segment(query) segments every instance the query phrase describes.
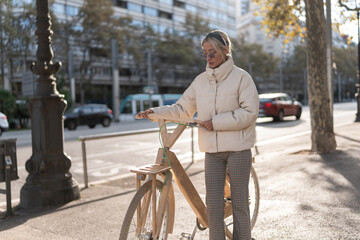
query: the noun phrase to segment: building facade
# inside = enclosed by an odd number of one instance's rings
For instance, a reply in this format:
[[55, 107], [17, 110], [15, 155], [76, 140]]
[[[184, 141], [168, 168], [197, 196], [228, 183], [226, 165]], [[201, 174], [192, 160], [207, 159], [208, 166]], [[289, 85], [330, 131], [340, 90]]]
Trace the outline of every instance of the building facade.
[[255, 43], [259, 44], [263, 46], [263, 50], [269, 54], [284, 60], [293, 52], [295, 46], [300, 43], [300, 39], [293, 39], [295, 41], [284, 44], [283, 40], [285, 40], [280, 36], [279, 38], [269, 37], [266, 32], [261, 25], [262, 16], [255, 14], [260, 12], [261, 6], [258, 5], [251, 0], [237, 0], [238, 2], [236, 11], [237, 23], [237, 27], [238, 36], [244, 40], [249, 43]]
[[[167, 32], [176, 32], [181, 34], [185, 30], [184, 26], [187, 14], [197, 15], [209, 22], [210, 29], [219, 29], [225, 31], [232, 37], [237, 37], [236, 27], [235, 0], [113, 0], [114, 17], [131, 17], [133, 24], [141, 28], [149, 26], [153, 29], [156, 34], [161, 35]], [[119, 73], [121, 96], [124, 97], [129, 94], [142, 93], [144, 88], [148, 89], [148, 85], [154, 85], [155, 92], [166, 93], [180, 93], [187, 87], [192, 80], [185, 75], [176, 73], [168, 74], [159, 82], [157, 80], [157, 72], [160, 70], [155, 68], [147, 56], [143, 56], [146, 60], [143, 64], [141, 69], [134, 64], [132, 56], [126, 52], [118, 55], [119, 65]], [[94, 86], [102, 87], [106, 91], [110, 93], [113, 81], [111, 66], [111, 61], [104, 64], [104, 62], [94, 63], [90, 72], [94, 76], [91, 81]], [[52, 7], [53, 11], [59, 20], [66, 21], [77, 15], [84, 2], [83, 0], [56, 0]], [[74, 72], [75, 82], [78, 82], [79, 73]], [[73, 58], [76, 59], [76, 51]], [[74, 64], [77, 64], [75, 59]]]

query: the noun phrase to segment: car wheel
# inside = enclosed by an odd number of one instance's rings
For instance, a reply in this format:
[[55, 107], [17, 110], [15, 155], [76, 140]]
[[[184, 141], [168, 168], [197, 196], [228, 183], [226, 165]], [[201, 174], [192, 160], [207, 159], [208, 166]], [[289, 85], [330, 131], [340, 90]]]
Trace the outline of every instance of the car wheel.
[[74, 120], [70, 121], [69, 121], [68, 125], [68, 129], [71, 130], [75, 130], [77, 127], [76, 121]]
[[0, 128], [0, 137], [2, 134], [3, 130], [4, 129]]
[[283, 110], [279, 110], [278, 114], [275, 118], [274, 116], [274, 121], [283, 121], [284, 117], [284, 111]]
[[93, 128], [97, 125], [95, 124], [89, 124], [88, 126], [89, 128]]
[[102, 122], [102, 125], [105, 127], [109, 127], [111, 122], [109, 118], [104, 118]]
[[296, 119], [299, 120], [301, 116], [302, 112], [302, 109], [300, 108], [298, 108], [296, 115]]

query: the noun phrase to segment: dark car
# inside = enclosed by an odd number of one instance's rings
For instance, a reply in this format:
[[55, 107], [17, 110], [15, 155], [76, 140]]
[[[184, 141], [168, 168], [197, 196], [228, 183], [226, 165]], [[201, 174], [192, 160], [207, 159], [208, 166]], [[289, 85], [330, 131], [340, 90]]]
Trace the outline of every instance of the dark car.
[[94, 128], [97, 124], [101, 124], [105, 127], [110, 126], [113, 116], [112, 115], [112, 110], [107, 107], [106, 105], [102, 104], [88, 104], [70, 109], [64, 114], [64, 126], [70, 130], [74, 130], [80, 125], [87, 125], [91, 128]]
[[9, 124], [7, 118], [8, 117], [4, 114], [0, 112], [0, 136], [1, 136], [3, 132], [7, 131], [9, 128]]
[[260, 101], [259, 117], [273, 117], [274, 121], [283, 121], [283, 118], [287, 116], [294, 116], [298, 119], [300, 119], [302, 112], [302, 104], [299, 102], [291, 98], [288, 94], [284, 93], [268, 93], [259, 95]]

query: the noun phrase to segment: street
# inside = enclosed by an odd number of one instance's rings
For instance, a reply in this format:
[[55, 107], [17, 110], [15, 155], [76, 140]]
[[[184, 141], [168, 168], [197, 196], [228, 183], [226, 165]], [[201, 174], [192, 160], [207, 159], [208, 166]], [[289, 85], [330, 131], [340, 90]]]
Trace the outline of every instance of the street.
[[[86, 142], [89, 182], [91, 184], [122, 178], [130, 175], [129, 169], [154, 162], [157, 151], [160, 146], [158, 133], [148, 133], [123, 137], [95, 140]], [[276, 143], [288, 139], [296, 139], [296, 137], [304, 135], [309, 135], [309, 149], [311, 144], [310, 137], [311, 128], [310, 124], [309, 111], [308, 107], [304, 107], [302, 116], [300, 120], [295, 120], [295, 117], [288, 117], [282, 122], [273, 122], [271, 118], [257, 119], [257, 145], [260, 156], [264, 154], [268, 155], [271, 154], [277, 155], [288, 150]], [[108, 129], [97, 125], [95, 129], [89, 129], [87, 126], [81, 127], [74, 131], [64, 130], [64, 137], [65, 141], [64, 150], [73, 162], [70, 171], [78, 182], [80, 186], [84, 186], [81, 142], [77, 140], [79, 136], [83, 136], [118, 132], [152, 128], [156, 128], [158, 124], [143, 120], [139, 120], [131, 122], [112, 123]], [[31, 130], [17, 131], [7, 132], [3, 134], [2, 139], [11, 138], [17, 138], [17, 153], [18, 171], [19, 179], [11, 182], [13, 205], [19, 201], [20, 190], [26, 180], [27, 173], [25, 169], [25, 163], [32, 153], [31, 138]], [[349, 103], [334, 104], [334, 127], [336, 133], [336, 127], [346, 125], [354, 122], [356, 111], [356, 102]], [[188, 128], [183, 134], [172, 149], [177, 155], [185, 167], [191, 162], [191, 128]], [[5, 183], [0, 183], [0, 208], [6, 209]], [[204, 158], [204, 153], [200, 153], [197, 146], [197, 129], [194, 127], [195, 149], [195, 160]]]

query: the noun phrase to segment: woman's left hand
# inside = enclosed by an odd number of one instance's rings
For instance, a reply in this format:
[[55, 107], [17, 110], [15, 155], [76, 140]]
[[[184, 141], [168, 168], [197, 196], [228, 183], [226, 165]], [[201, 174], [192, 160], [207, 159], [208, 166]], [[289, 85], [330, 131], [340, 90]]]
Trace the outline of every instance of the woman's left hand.
[[209, 131], [213, 131], [214, 130], [212, 120], [206, 120], [208, 121], [204, 121], [198, 125], [200, 125], [200, 126], [205, 128], [205, 129]]

